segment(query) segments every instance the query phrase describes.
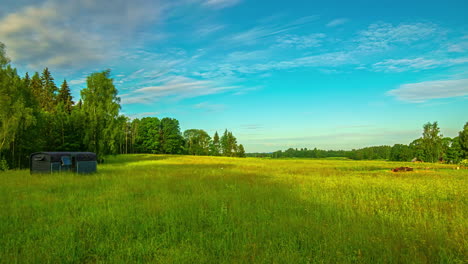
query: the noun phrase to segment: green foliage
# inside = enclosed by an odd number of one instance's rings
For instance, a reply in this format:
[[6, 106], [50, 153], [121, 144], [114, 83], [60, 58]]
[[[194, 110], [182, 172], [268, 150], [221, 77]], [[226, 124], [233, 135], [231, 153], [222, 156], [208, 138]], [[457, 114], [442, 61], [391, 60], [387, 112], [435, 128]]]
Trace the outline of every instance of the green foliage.
[[113, 133], [116, 128], [117, 124], [116, 120], [119, 114], [120, 106], [120, 98], [116, 96], [118, 92], [113, 83], [113, 81], [110, 77], [110, 70], [91, 74], [87, 79], [87, 87], [81, 91], [81, 96], [83, 103], [81, 111], [83, 111], [87, 121], [85, 128], [85, 134], [84, 141], [87, 149], [96, 153], [100, 156], [104, 155], [117, 153], [118, 147]]
[[463, 159], [465, 160], [460, 161], [459, 165], [460, 163], [460, 166], [467, 167], [468, 167], [468, 159]]
[[221, 150], [220, 139], [217, 131], [216, 131], [213, 137], [213, 141], [211, 142], [210, 149], [210, 154], [213, 156], [220, 156], [221, 154]]
[[395, 144], [391, 149], [389, 160], [394, 161], [410, 161], [413, 159], [414, 155], [412, 150], [410, 146], [402, 144]]
[[54, 79], [51, 74], [47, 67], [45, 68], [42, 73], [41, 78], [42, 89], [40, 97], [41, 106], [44, 110], [48, 112], [52, 112], [54, 109], [57, 103], [57, 92], [58, 90], [54, 82], [53, 83]]
[[68, 113], [71, 113], [73, 104], [74, 104], [70, 90], [70, 89], [65, 79], [62, 84], [58, 94], [57, 99], [58, 104], [62, 103]]
[[210, 154], [210, 150], [211, 138], [208, 134], [208, 133], [203, 130], [197, 129], [191, 129], [184, 131], [185, 148], [188, 155], [208, 155]]
[[455, 164], [459, 162], [460, 162], [463, 157], [463, 151], [461, 148], [458, 137], [455, 137], [455, 138], [447, 140], [449, 145], [448, 146], [448, 147], [444, 153], [444, 159], [447, 163], [451, 163]]
[[461, 149], [463, 153], [463, 158], [468, 158], [468, 121], [464, 126], [462, 131], [459, 132], [459, 137], [458, 135], [459, 140], [459, 144]]
[[0, 162], [0, 171], [5, 171], [9, 170], [9, 167], [7, 161], [3, 159], [1, 159]]
[[437, 122], [432, 123], [428, 122], [423, 126], [422, 147], [424, 157], [426, 161], [433, 162], [437, 162], [442, 156], [442, 135], [440, 135], [440, 130], [438, 126]]
[[238, 147], [237, 152], [237, 157], [242, 157], [242, 158], [246, 156], [245, 151], [245, 150], [242, 144], [241, 143]]
[[160, 132], [161, 152], [164, 154], [182, 154], [183, 138], [180, 131], [179, 120], [172, 118], [162, 118], [160, 126]]
[[161, 127], [160, 120], [156, 117], [144, 117], [139, 122], [139, 126], [138, 130], [139, 132], [136, 138], [136, 143], [138, 152], [143, 153], [152, 153], [154, 154], [161, 153], [160, 132], [160, 125]]
[[11, 68], [9, 65], [4, 68], [0, 68], [0, 152], [4, 150], [10, 150], [14, 145], [17, 134], [21, 131], [28, 129], [35, 121], [33, 114], [33, 110], [28, 103], [30, 101], [30, 97], [26, 91], [25, 83], [22, 80], [17, 74], [16, 69]]
[[9, 64], [10, 60], [9, 59], [6, 55], [5, 49], [5, 45], [1, 42], [0, 43], [0, 68], [2, 68]]
[[236, 156], [237, 152], [237, 140], [233, 133], [229, 131], [226, 129], [223, 135], [220, 139], [220, 143], [221, 149], [223, 156], [232, 157]]

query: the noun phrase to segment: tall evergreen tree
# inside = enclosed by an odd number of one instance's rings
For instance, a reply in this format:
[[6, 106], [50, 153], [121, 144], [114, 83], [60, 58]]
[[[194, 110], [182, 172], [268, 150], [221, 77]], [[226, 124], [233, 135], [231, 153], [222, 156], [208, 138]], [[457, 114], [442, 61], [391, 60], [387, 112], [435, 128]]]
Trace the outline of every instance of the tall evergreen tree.
[[245, 157], [245, 152], [244, 148], [242, 144], [241, 143], [238, 147], [237, 156], [240, 157]]
[[29, 89], [31, 81], [31, 79], [28, 72], [26, 72], [24, 77], [23, 80], [25, 87]]
[[229, 143], [228, 135], [228, 131], [226, 128], [223, 134], [220, 139], [220, 143], [222, 155], [225, 156], [230, 156], [231, 152], [230, 154], [231, 149]]
[[62, 103], [67, 111], [69, 112], [67, 113], [71, 113], [73, 104], [74, 104], [70, 90], [70, 89], [66, 81], [67, 80], [64, 80], [59, 91], [57, 98], [57, 102], [58, 104]]
[[35, 72], [35, 73], [31, 79], [30, 84], [30, 88], [34, 97], [36, 101], [40, 106], [42, 109], [43, 107], [43, 101], [42, 97], [43, 95], [42, 82], [38, 72]]
[[4, 68], [10, 61], [6, 54], [5, 47], [5, 46], [1, 41], [0, 43], [0, 68]]
[[221, 155], [220, 154], [221, 148], [220, 143], [220, 139], [217, 131], [216, 131], [213, 137], [213, 140], [211, 144], [210, 155], [217, 156]]
[[42, 108], [46, 111], [51, 112], [54, 110], [56, 103], [56, 98], [58, 89], [57, 88], [54, 82], [54, 79], [51, 74], [48, 68], [46, 67], [43, 72], [41, 76], [42, 88], [41, 104]]
[[226, 129], [221, 138], [220, 141], [221, 148], [223, 156], [225, 156], [232, 157], [236, 155], [237, 151], [237, 140], [233, 134]]

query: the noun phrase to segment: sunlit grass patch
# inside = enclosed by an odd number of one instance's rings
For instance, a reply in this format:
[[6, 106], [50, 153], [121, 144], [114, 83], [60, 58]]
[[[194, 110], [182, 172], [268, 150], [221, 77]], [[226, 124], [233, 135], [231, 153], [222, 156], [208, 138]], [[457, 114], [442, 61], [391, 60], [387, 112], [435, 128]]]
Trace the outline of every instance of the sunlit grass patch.
[[[98, 173], [90, 175], [63, 174], [41, 175], [30, 175], [28, 171], [13, 171], [0, 174], [0, 262], [102, 262], [117, 263], [140, 262], [169, 263], [265, 263], [464, 263], [467, 253], [467, 182], [468, 170], [454, 170], [453, 166], [438, 164], [413, 164], [378, 161], [268, 159], [151, 155], [127, 155], [108, 158], [98, 169]], [[403, 166], [415, 166], [415, 172], [391, 173], [390, 169]]]

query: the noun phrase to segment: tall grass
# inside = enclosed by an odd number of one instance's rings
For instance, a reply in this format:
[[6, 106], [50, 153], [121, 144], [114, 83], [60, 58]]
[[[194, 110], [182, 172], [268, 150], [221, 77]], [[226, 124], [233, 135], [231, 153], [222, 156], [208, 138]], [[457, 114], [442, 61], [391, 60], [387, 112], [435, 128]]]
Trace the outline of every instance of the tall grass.
[[45, 175], [30, 175], [28, 170], [0, 173], [0, 263], [127, 263], [131, 262], [174, 263], [466, 263], [468, 251], [467, 191], [468, 170], [454, 170], [452, 166], [419, 164], [415, 172], [391, 173], [390, 168], [409, 164], [377, 161], [315, 160], [274, 160], [152, 155], [128, 155], [115, 157], [99, 167], [99, 173], [91, 175], [59, 174]]

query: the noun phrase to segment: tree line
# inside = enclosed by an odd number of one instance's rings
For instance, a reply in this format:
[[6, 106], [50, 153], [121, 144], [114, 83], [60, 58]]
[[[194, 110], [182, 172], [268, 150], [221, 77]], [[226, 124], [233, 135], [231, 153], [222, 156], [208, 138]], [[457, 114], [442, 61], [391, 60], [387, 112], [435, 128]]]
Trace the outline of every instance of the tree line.
[[376, 159], [395, 161], [410, 161], [414, 160], [428, 162], [433, 162], [458, 163], [464, 159], [468, 159], [468, 121], [455, 138], [445, 137], [440, 133], [440, 129], [437, 122], [429, 123], [424, 124], [422, 136], [407, 145], [403, 144], [396, 144], [392, 146], [375, 146], [358, 149], [346, 150], [323, 150], [315, 148], [311, 149], [303, 148], [299, 149], [295, 148], [290, 148], [284, 151], [279, 150], [272, 153], [248, 153], [247, 156], [252, 157], [291, 158], [319, 158], [340, 157], [358, 160], [378, 160]]
[[212, 138], [202, 129], [189, 129], [182, 133], [177, 119], [169, 118], [146, 117], [139, 119], [132, 119], [120, 113], [120, 99], [109, 70], [90, 74], [86, 80], [86, 87], [80, 91], [80, 99], [75, 103], [68, 84], [65, 79], [58, 88], [50, 71], [46, 67], [40, 75], [37, 71], [31, 77], [27, 72], [24, 77], [19, 76], [16, 69], [11, 64], [5, 53], [5, 47], [0, 41], [0, 170], [8, 168], [26, 168], [29, 163], [29, 154], [40, 151], [87, 151], [96, 152], [99, 158], [111, 154], [138, 153], [208, 155], [236, 157], [245, 157], [244, 145], [238, 143], [234, 134], [226, 129], [220, 137], [216, 131]]

